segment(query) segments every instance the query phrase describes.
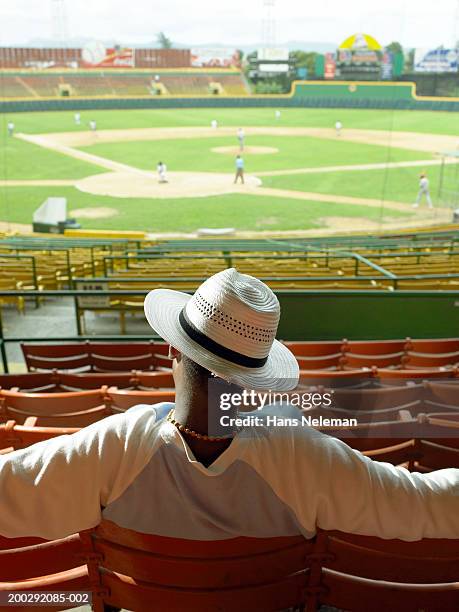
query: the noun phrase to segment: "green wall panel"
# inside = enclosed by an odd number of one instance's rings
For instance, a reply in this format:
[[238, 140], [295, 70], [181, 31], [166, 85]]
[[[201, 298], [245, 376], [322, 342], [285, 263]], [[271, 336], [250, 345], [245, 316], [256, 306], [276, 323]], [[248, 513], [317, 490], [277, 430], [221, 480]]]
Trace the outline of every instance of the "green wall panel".
[[278, 337], [287, 340], [377, 339], [455, 337], [459, 337], [459, 292], [398, 292], [392, 293], [370, 292], [334, 292], [330, 291], [304, 292], [299, 291], [285, 292], [277, 292], [281, 307], [281, 319]]

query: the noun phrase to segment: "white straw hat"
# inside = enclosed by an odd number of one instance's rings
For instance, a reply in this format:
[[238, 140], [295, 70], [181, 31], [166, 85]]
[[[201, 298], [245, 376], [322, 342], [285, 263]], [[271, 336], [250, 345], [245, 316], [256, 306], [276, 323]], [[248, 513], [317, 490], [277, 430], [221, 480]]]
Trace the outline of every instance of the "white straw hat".
[[226, 380], [246, 389], [263, 390], [290, 390], [298, 385], [299, 367], [296, 359], [286, 346], [275, 340], [280, 314], [279, 302], [270, 288], [254, 277], [238, 273], [236, 269], [229, 268], [210, 277], [198, 288], [193, 296], [177, 291], [162, 289], [153, 290], [147, 296], [144, 303], [145, 315], [151, 327], [172, 346], [200, 365]]

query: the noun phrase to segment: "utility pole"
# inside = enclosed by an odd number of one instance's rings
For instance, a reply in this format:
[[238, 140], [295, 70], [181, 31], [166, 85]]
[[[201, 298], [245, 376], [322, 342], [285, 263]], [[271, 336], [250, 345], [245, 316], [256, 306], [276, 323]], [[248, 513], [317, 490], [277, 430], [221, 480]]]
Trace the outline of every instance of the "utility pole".
[[276, 33], [275, 10], [275, 0], [263, 0], [262, 32], [262, 44], [263, 48], [271, 48], [275, 47], [276, 41]]
[[67, 27], [67, 20], [65, 0], [51, 0], [52, 33], [53, 39], [63, 47], [67, 45], [68, 36]]

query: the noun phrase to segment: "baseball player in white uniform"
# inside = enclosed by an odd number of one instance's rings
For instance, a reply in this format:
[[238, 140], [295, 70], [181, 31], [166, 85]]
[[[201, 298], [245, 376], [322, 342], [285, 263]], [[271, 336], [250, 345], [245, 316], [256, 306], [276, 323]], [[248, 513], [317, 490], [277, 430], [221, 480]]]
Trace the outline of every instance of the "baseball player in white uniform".
[[338, 138], [341, 134], [342, 127], [342, 123], [338, 120], [335, 124], [336, 135]]
[[433, 204], [431, 199], [429, 187], [429, 181], [424, 172], [420, 176], [419, 185], [419, 189], [417, 197], [415, 202], [412, 206], [417, 209], [422, 199], [424, 195], [425, 196], [429, 208], [433, 208]]
[[9, 136], [13, 136], [15, 127], [14, 123], [11, 121], [10, 120], [7, 124], [7, 128], [8, 134]]
[[218, 125], [217, 121], [218, 120], [214, 119], [211, 122], [211, 126], [213, 129], [217, 129]]
[[161, 161], [160, 161], [157, 166], [157, 170], [159, 178], [159, 183], [167, 183], [167, 166]]
[[74, 120], [76, 125], [79, 126], [81, 123], [81, 116], [79, 112], [76, 112], [74, 115]]

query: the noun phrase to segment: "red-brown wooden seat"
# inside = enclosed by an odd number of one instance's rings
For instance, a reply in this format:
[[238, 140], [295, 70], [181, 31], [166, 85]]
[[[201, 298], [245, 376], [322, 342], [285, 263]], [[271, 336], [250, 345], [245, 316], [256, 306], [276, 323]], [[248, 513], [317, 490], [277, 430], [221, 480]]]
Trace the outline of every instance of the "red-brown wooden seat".
[[[139, 390], [162, 389], [174, 389], [175, 385], [173, 377], [171, 372], [157, 372], [136, 372], [135, 375], [137, 387]], [[116, 386], [120, 385], [113, 385]]]
[[325, 369], [338, 369], [340, 365], [340, 361], [342, 357], [341, 346], [342, 342], [331, 342], [326, 341], [322, 342], [283, 342], [293, 353], [296, 357], [299, 364], [300, 369], [318, 370]]
[[172, 361], [168, 358], [169, 345], [165, 343], [152, 341], [148, 342], [128, 343], [119, 342], [105, 343], [87, 341], [78, 343], [58, 344], [36, 344], [20, 343], [26, 364], [29, 371], [63, 370], [68, 371], [99, 371], [116, 372], [129, 371], [135, 369], [141, 370], [170, 369]]
[[459, 353], [459, 338], [433, 339], [414, 339], [407, 338], [407, 350], [422, 353], [438, 354], [453, 353]]
[[57, 381], [55, 374], [51, 372], [27, 372], [29, 373], [9, 374], [0, 374], [0, 389], [6, 389], [17, 388], [20, 390], [30, 392], [51, 392], [57, 388], [56, 379]]
[[373, 356], [380, 356], [400, 353], [401, 354], [406, 350], [406, 340], [378, 340], [360, 341], [344, 340], [342, 349], [344, 353], [349, 353]]
[[372, 580], [350, 575], [324, 568], [322, 585], [323, 593], [319, 600], [320, 604], [331, 606], [344, 610], [350, 610], [354, 612], [389, 612], [442, 612], [456, 610], [459, 605], [459, 582], [424, 584], [413, 584], [388, 581]]
[[378, 423], [391, 421], [396, 422], [400, 417], [400, 412], [404, 410], [409, 411], [410, 415], [415, 416], [423, 411], [423, 404], [418, 401], [404, 405], [379, 409], [374, 408], [362, 409], [357, 405], [354, 410], [337, 408], [333, 406], [329, 407], [323, 407], [321, 406], [305, 410], [301, 415], [316, 418], [321, 417], [325, 419], [356, 419], [358, 424], [365, 426], [372, 423]]
[[459, 407], [459, 384], [453, 382], [449, 383], [445, 383], [427, 382], [426, 386], [430, 393], [433, 400], [445, 404]]
[[323, 370], [336, 370], [341, 368], [342, 355], [339, 352], [338, 354], [329, 356], [317, 357], [312, 357], [296, 356], [300, 369]]
[[98, 372], [80, 373], [58, 372], [59, 388], [64, 391], [99, 389], [103, 386], [115, 386], [119, 388], [135, 388], [137, 385], [137, 380], [135, 372]]
[[25, 425], [18, 425], [14, 420], [10, 420], [0, 425], [0, 448], [15, 450], [27, 447], [33, 444], [59, 436], [74, 433], [80, 429], [79, 427], [40, 427], [35, 425], [37, 418], [28, 418]]
[[451, 446], [439, 443], [443, 441], [435, 441], [421, 439], [416, 441], [416, 450], [419, 454], [414, 463], [408, 466], [413, 471], [428, 472], [441, 469], [450, 468], [454, 468], [459, 469], [459, 432], [457, 438], [449, 441]]
[[91, 584], [102, 596], [94, 596], [94, 609], [99, 612], [103, 611], [103, 603], [136, 611], [167, 610], [172, 612], [249, 611], [268, 611], [280, 610], [301, 604], [304, 599], [304, 588], [307, 582], [308, 555], [312, 552], [313, 543], [299, 536], [267, 539], [243, 538], [212, 542], [186, 540], [141, 534], [130, 530], [123, 529], [105, 520], [94, 531], [81, 533], [85, 549], [92, 555], [88, 565]]
[[374, 377], [374, 372], [370, 369], [342, 370], [308, 370], [300, 369], [299, 382], [299, 388], [319, 385], [325, 387], [337, 388], [343, 386], [360, 386]]
[[301, 341], [285, 341], [283, 342], [296, 357], [327, 357], [338, 354], [339, 356], [342, 352], [343, 341], [321, 341], [317, 342]]
[[433, 368], [448, 367], [452, 368], [457, 366], [459, 363], [459, 353], [447, 354], [423, 354], [409, 351], [411, 352], [407, 352], [403, 360], [403, 368]]
[[200, 612], [231, 612], [235, 610], [263, 612], [282, 610], [307, 603], [308, 612], [326, 604], [348, 610], [365, 611], [376, 609], [380, 611], [456, 610], [459, 603], [458, 565], [459, 561], [459, 542], [455, 540], [425, 540], [418, 542], [406, 542], [322, 531], [312, 541], [297, 537], [260, 539], [242, 538], [213, 542], [186, 540], [143, 534], [121, 528], [108, 521], [103, 521], [97, 528], [81, 533], [96, 612], [102, 612], [104, 604], [138, 611], [161, 610]]
[[319, 535], [318, 540], [323, 537], [321, 548], [330, 556], [324, 559], [320, 586], [317, 597], [312, 596], [309, 600], [312, 610], [320, 603], [355, 612], [365, 612], [369, 610], [418, 612], [422, 610], [435, 612], [458, 609], [459, 605], [459, 584], [458, 580], [459, 554], [459, 542], [455, 540], [424, 540], [417, 542], [406, 542], [345, 534], [338, 532], [330, 532]]
[[343, 345], [343, 351], [344, 355], [342, 361], [343, 367], [348, 368], [371, 367], [400, 367], [405, 353], [405, 341], [396, 341], [388, 340], [386, 341], [346, 341]]
[[459, 429], [459, 413], [453, 412], [435, 412], [424, 415], [418, 415], [420, 420], [427, 423], [431, 425], [456, 429]]
[[45, 370], [52, 370], [56, 369], [65, 370], [71, 370], [90, 371], [91, 367], [90, 355], [87, 343], [51, 344], [33, 344], [21, 343], [21, 347], [28, 371]]
[[151, 405], [163, 402], [175, 402], [175, 390], [164, 391], [154, 390], [147, 391], [133, 390], [120, 390], [115, 387], [112, 387], [107, 390], [105, 402], [107, 407], [114, 412], [123, 412], [136, 405], [143, 404]]
[[[113, 414], [107, 406], [103, 405], [76, 412], [61, 413], [57, 413], [46, 415], [39, 415], [35, 417], [37, 426], [47, 428], [76, 428], [81, 429], [101, 420]], [[29, 418], [29, 413], [16, 409], [8, 408], [8, 416], [16, 419], [19, 423], [24, 422]]]
[[[134, 343], [100, 343], [90, 342], [91, 363], [93, 370], [108, 372], [115, 371], [138, 370], [153, 370], [164, 363], [164, 356], [168, 355], [169, 347], [166, 343], [152, 342]], [[166, 363], [170, 366], [171, 361], [169, 359]], [[159, 360], [156, 356], [160, 356]]]
[[376, 442], [374, 449], [362, 451], [364, 455], [369, 457], [375, 461], [386, 462], [396, 465], [404, 465], [409, 468], [409, 462], [416, 459], [421, 455], [416, 450], [415, 439], [400, 442], [397, 440], [387, 441], [385, 445], [380, 447]]
[[454, 368], [450, 369], [445, 369], [433, 367], [434, 368], [404, 369], [392, 369], [378, 368], [374, 373], [375, 376], [387, 383], [389, 380], [391, 384], [396, 384], [397, 379], [410, 380], [427, 380], [441, 378], [452, 378], [458, 375], [458, 370]]
[[333, 395], [333, 406], [351, 410], [366, 410], [392, 408], [416, 402], [423, 398], [425, 389], [421, 383], [416, 385], [401, 387], [402, 386], [374, 388], [350, 389], [335, 389]]
[[[48, 542], [35, 538], [24, 538], [12, 539], [0, 538], [0, 592], [29, 591], [90, 591], [86, 565], [82, 557], [82, 548], [80, 536], [76, 534], [62, 539]], [[53, 610], [75, 608], [79, 603], [61, 604], [57, 607], [48, 605], [40, 606], [41, 610], [52, 612]], [[12, 608], [16, 610], [30, 610], [30, 606], [22, 605]], [[9, 607], [1, 607], [2, 610], [12, 609]]]
[[[22, 424], [28, 416], [46, 417], [61, 416], [78, 413], [86, 412], [92, 409], [94, 416], [97, 412], [101, 419], [105, 408], [105, 388], [95, 390], [58, 393], [24, 393], [17, 391], [0, 390], [0, 419], [6, 420], [12, 418]], [[68, 421], [67, 426], [79, 426]]]
[[370, 355], [347, 353], [342, 358], [340, 363], [343, 368], [349, 368], [349, 369], [378, 367], [379, 368], [400, 367], [402, 364], [403, 353], [388, 354], [380, 355]]

